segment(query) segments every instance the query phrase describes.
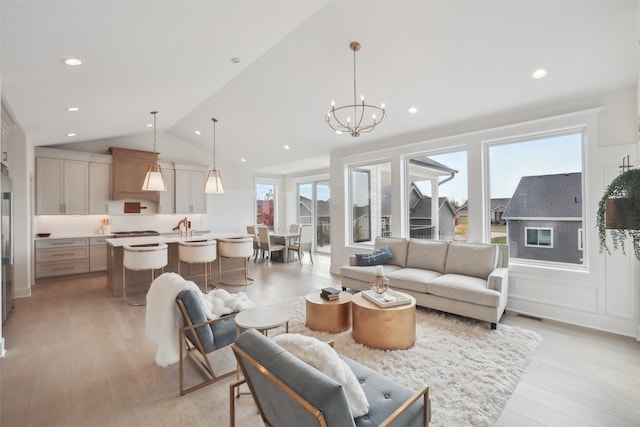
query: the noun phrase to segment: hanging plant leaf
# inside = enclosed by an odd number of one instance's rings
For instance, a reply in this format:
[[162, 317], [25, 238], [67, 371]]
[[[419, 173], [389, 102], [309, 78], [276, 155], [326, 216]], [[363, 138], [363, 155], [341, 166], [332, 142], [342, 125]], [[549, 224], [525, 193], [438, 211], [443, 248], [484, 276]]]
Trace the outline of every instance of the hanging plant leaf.
[[640, 169], [630, 169], [617, 176], [607, 187], [599, 203], [597, 215], [597, 225], [599, 237], [600, 253], [604, 252], [611, 254], [607, 244], [607, 229], [610, 229], [610, 235], [612, 239], [612, 246], [614, 250], [619, 249], [625, 254], [624, 246], [627, 239], [632, 239], [636, 257], [640, 260]]

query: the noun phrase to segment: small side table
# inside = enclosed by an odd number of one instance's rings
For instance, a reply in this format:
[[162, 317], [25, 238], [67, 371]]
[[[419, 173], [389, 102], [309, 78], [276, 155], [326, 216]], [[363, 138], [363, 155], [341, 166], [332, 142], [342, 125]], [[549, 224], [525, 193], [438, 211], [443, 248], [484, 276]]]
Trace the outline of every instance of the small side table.
[[363, 297], [361, 293], [353, 295], [352, 304], [353, 327], [352, 334], [355, 341], [371, 348], [390, 350], [395, 349], [408, 349], [414, 345], [416, 337], [416, 302], [414, 298], [406, 294], [402, 294], [412, 301], [408, 304], [385, 308], [379, 306]]
[[287, 334], [289, 327], [289, 314], [286, 310], [273, 306], [263, 306], [249, 309], [242, 311], [236, 315], [235, 319], [237, 336], [241, 329], [246, 329], [255, 328], [266, 336], [269, 330], [274, 329], [285, 324]]
[[306, 295], [306, 326], [312, 330], [323, 331], [334, 333], [345, 331], [351, 327], [351, 305], [352, 295], [347, 292], [340, 292], [339, 298], [330, 301], [325, 299], [320, 296], [320, 290]]

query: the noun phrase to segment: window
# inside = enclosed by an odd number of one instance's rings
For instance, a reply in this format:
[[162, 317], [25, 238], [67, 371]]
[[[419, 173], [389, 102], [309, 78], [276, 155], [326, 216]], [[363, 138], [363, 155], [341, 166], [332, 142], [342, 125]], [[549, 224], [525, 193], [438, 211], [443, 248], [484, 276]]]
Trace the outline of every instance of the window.
[[550, 247], [549, 248], [553, 247], [553, 229], [549, 228], [535, 228], [525, 227], [526, 237], [526, 246]]
[[274, 230], [275, 207], [276, 193], [276, 186], [273, 184], [256, 183], [256, 190], [257, 197], [256, 204], [256, 224], [266, 225], [270, 230]]
[[376, 236], [390, 236], [392, 222], [391, 213], [391, 205], [392, 197], [391, 193], [390, 162], [383, 163], [355, 167], [350, 167], [350, 213], [351, 217], [350, 238], [351, 243], [372, 243]]
[[510, 257], [530, 263], [540, 262], [584, 265], [583, 254], [575, 239], [579, 229], [583, 229], [583, 187], [582, 183], [583, 131], [490, 144], [488, 148], [489, 182], [488, 220], [491, 228], [492, 242], [500, 243], [509, 242]]
[[408, 223], [409, 227], [408, 234], [411, 238], [468, 241], [467, 208], [467, 151], [458, 151], [449, 153], [437, 154], [415, 155], [408, 159], [408, 196], [407, 201]]

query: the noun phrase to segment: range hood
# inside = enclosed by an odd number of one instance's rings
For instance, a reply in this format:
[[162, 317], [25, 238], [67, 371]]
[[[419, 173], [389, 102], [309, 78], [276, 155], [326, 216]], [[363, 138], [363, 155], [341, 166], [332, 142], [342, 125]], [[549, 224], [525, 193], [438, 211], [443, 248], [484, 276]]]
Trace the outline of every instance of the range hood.
[[110, 151], [113, 157], [113, 165], [112, 200], [131, 199], [136, 199], [149, 200], [159, 202], [159, 193], [156, 191], [143, 191], [142, 188], [146, 173], [151, 165], [157, 163], [157, 159], [158, 153], [120, 148], [114, 147], [110, 147]]

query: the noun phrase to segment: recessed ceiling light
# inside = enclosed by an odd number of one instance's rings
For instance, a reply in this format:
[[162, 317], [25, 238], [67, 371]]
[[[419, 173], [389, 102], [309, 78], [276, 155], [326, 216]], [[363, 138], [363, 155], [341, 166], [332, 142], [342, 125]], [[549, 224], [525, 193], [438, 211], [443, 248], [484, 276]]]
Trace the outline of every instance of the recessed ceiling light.
[[63, 58], [63, 63], [70, 66], [78, 66], [82, 64], [82, 60], [81, 60], [77, 58], [65, 58], [64, 60]]
[[541, 68], [542, 69], [537, 69], [537, 70], [533, 72], [532, 77], [535, 79], [540, 79], [546, 76], [547, 75], [547, 71], [546, 70]]
[[290, 146], [286, 145], [285, 145], [282, 147], [286, 150], [290, 150]]
[[241, 158], [240, 161], [244, 163], [245, 161], [246, 163], [246, 159], [245, 158]]
[[230, 62], [234, 64], [237, 64], [241, 62], [240, 58], [238, 57], [234, 57], [230, 59]]
[[338, 130], [336, 130], [336, 134], [340, 135], [344, 132]]
[[67, 107], [65, 110], [69, 112], [75, 112], [79, 111], [79, 107]]
[[153, 125], [152, 123], [151, 123], [149, 124], [148, 124], [145, 126], [149, 128], [154, 126]]
[[77, 135], [75, 132], [70, 132], [72, 133], [67, 133], [66, 136], [69, 137], [73, 137]]
[[414, 114], [418, 112], [416, 111], [418, 111], [416, 107], [410, 107], [408, 110], [409, 113]]
[[201, 132], [198, 130], [197, 130], [193, 132], [197, 135], [201, 135]]

